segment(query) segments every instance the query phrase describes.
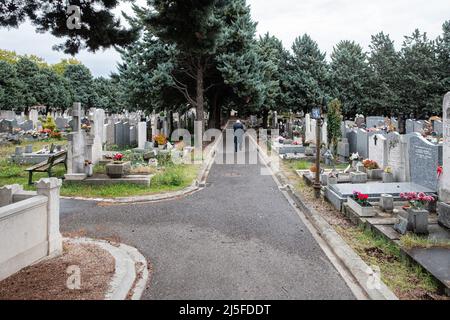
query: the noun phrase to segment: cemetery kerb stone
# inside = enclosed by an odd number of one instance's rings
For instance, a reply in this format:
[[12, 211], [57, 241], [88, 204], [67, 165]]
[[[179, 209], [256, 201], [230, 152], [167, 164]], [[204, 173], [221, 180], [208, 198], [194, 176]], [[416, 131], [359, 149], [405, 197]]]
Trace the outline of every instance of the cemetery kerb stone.
[[444, 134], [443, 155], [443, 173], [440, 179], [440, 200], [446, 203], [450, 203], [450, 92], [445, 95], [443, 105]]
[[409, 151], [408, 157], [409, 159], [409, 165], [410, 181], [419, 184], [436, 191], [438, 190], [438, 183], [437, 168], [439, 164], [439, 154], [442, 147], [434, 144], [425, 139], [421, 135], [413, 136], [409, 139], [408, 147]]

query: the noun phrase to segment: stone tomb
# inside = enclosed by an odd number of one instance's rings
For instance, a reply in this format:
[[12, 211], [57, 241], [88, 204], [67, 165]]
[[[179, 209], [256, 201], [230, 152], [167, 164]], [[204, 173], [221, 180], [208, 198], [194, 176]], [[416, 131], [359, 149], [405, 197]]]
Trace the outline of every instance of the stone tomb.
[[401, 183], [388, 183], [384, 184], [380, 183], [352, 184], [344, 184], [330, 185], [325, 188], [325, 196], [336, 209], [341, 210], [343, 205], [347, 200], [348, 197], [352, 195], [355, 190], [369, 195], [370, 201], [380, 201], [381, 195], [386, 194], [391, 195], [396, 199], [400, 200], [400, 194], [408, 192], [423, 192], [430, 195], [436, 194], [433, 190], [418, 184], [407, 182]]

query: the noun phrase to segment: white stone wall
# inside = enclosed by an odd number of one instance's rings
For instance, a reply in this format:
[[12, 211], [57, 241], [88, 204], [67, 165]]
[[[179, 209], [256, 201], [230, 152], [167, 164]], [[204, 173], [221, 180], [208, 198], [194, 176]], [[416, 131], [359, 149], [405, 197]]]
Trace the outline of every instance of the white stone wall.
[[[41, 179], [37, 184], [38, 192], [31, 195], [25, 191], [18, 185], [0, 188], [1, 192], [2, 203], [10, 203], [0, 208], [0, 281], [19, 271], [23, 268], [32, 264], [48, 256], [56, 256], [62, 254], [62, 238], [59, 229], [59, 192], [62, 181], [53, 177], [49, 179]], [[26, 199], [21, 201], [15, 202], [18, 199]]]

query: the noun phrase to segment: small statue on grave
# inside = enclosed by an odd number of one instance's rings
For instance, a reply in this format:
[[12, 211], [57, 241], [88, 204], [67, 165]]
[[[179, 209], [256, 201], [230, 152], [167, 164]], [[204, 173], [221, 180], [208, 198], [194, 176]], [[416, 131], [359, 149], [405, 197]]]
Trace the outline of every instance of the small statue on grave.
[[333, 165], [334, 159], [334, 157], [330, 149], [327, 149], [323, 155], [325, 161], [325, 165], [329, 166]]

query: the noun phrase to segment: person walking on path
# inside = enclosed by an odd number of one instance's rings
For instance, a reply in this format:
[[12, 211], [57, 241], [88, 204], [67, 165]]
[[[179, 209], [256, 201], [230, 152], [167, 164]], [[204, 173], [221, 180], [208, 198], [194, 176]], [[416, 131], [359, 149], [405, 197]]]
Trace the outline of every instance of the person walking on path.
[[240, 151], [242, 148], [243, 139], [244, 131], [244, 126], [241, 122], [240, 120], [237, 120], [235, 124], [233, 125], [234, 135], [234, 141], [235, 151], [237, 154], [239, 148]]

